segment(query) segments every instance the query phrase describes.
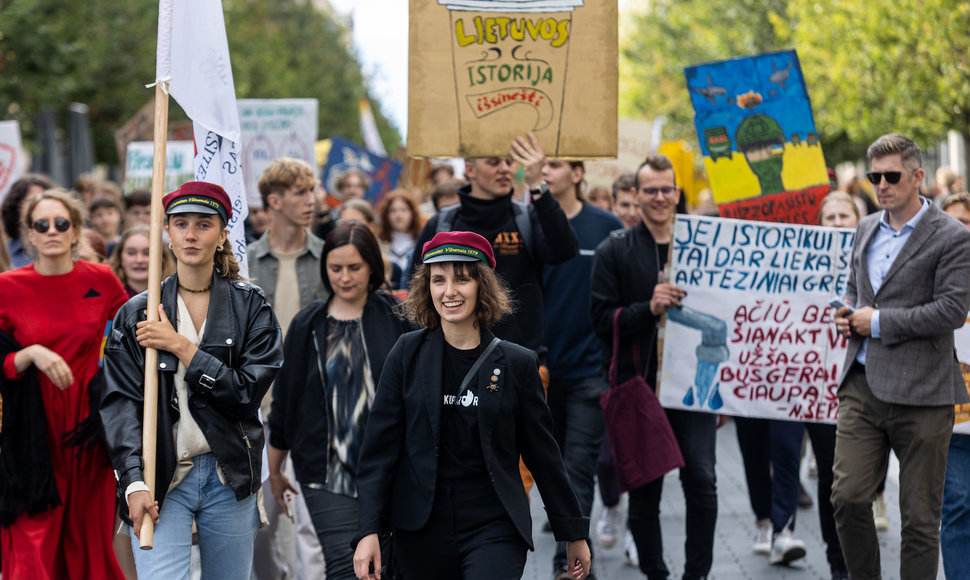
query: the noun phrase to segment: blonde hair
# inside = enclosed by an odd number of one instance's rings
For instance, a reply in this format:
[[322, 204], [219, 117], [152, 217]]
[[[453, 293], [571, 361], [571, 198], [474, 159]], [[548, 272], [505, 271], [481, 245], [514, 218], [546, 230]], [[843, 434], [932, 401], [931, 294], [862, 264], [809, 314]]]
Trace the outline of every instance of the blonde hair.
[[315, 184], [315, 178], [312, 167], [304, 161], [294, 158], [282, 157], [276, 159], [265, 168], [258, 180], [257, 186], [263, 202], [264, 209], [269, 209], [268, 198], [271, 194], [283, 195], [287, 189], [298, 184], [306, 184], [309, 188]]
[[[108, 264], [116, 276], [123, 285], [128, 285], [127, 279], [121, 264], [121, 256], [128, 241], [132, 237], [136, 235], [142, 235], [150, 240], [150, 227], [145, 224], [137, 224], [123, 231], [120, 239], [114, 248], [108, 260]], [[161, 276], [163, 279], [169, 276], [174, 272], [175, 268], [174, 258], [168, 250], [162, 252], [162, 271]]]
[[861, 220], [861, 214], [858, 206], [852, 197], [847, 193], [839, 190], [835, 190], [826, 195], [822, 200], [819, 206], [817, 221], [821, 224], [821, 221], [824, 207], [829, 203], [838, 202], [843, 202], [849, 204], [851, 207], [857, 223]]
[[[78, 239], [71, 245], [72, 256], [77, 259], [78, 245], [82, 237], [82, 231], [86, 215], [83, 204], [68, 191], [59, 187], [46, 190], [30, 198], [29, 202], [24, 205], [21, 214], [22, 225], [29, 230], [32, 226], [32, 215], [37, 206], [41, 201], [48, 200], [58, 201], [64, 206], [68, 213], [72, 228]], [[32, 251], [36, 254], [36, 249], [31, 245]]]

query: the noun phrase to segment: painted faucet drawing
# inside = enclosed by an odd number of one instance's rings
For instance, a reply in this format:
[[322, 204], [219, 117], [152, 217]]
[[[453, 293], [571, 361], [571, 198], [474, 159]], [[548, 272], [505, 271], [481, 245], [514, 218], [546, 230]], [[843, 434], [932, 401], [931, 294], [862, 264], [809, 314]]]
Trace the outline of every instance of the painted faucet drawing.
[[719, 364], [728, 360], [730, 354], [727, 345], [727, 323], [716, 317], [687, 307], [667, 308], [667, 320], [701, 332], [701, 344], [697, 346], [695, 352], [697, 359], [697, 370], [695, 374], [694, 385], [689, 388], [683, 401], [686, 406], [695, 406], [695, 392], [697, 407], [706, 406], [713, 410], [719, 410], [723, 405], [717, 385], [714, 381]]

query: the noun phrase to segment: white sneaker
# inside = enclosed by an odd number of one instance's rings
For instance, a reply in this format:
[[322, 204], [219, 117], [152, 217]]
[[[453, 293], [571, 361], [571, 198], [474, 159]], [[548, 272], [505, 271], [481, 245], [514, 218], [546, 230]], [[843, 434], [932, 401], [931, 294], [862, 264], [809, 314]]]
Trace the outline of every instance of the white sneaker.
[[612, 547], [616, 543], [618, 530], [618, 524], [621, 515], [620, 510], [620, 506], [617, 505], [612, 507], [602, 510], [600, 518], [596, 526], [596, 536], [597, 540], [602, 547], [607, 549]]
[[625, 555], [625, 563], [629, 566], [636, 568], [639, 567], [638, 551], [632, 534], [628, 528], [625, 533], [624, 543]]
[[889, 523], [884, 496], [877, 496], [872, 505], [874, 521], [876, 530], [881, 531], [885, 531], [889, 529]]
[[772, 546], [771, 537], [773, 529], [772, 523], [770, 519], [757, 520], [756, 526], [756, 530], [752, 549], [754, 553], [766, 555], [770, 554]]
[[777, 565], [788, 564], [805, 556], [806, 554], [806, 544], [802, 541], [794, 538], [791, 532], [787, 528], [776, 536], [772, 544], [770, 559], [771, 565]]

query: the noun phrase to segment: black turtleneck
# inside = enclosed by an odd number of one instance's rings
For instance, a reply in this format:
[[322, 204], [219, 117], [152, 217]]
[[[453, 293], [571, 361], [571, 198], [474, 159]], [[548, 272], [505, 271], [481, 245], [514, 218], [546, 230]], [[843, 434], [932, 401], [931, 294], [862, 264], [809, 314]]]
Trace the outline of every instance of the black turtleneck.
[[[451, 231], [471, 231], [483, 236], [492, 243], [496, 261], [496, 272], [508, 285], [515, 303], [515, 312], [496, 325], [492, 330], [496, 336], [537, 351], [541, 348], [543, 323], [542, 280], [542, 265], [562, 263], [578, 254], [578, 242], [575, 233], [557, 201], [549, 194], [543, 195], [532, 205], [524, 209], [529, 212], [532, 225], [534, 254], [530, 254], [516, 226], [511, 192], [504, 196], [487, 200], [470, 197], [470, 184], [459, 190], [460, 206], [452, 222]], [[438, 215], [430, 219], [419, 235], [411, 265], [421, 264], [421, 249], [437, 232]]]

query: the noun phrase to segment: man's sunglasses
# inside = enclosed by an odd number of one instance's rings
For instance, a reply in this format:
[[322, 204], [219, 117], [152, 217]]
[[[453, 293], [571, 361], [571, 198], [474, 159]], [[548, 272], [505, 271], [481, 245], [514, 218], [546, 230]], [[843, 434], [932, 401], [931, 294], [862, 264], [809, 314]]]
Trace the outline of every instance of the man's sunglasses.
[[884, 177], [887, 183], [892, 184], [898, 184], [903, 173], [898, 171], [876, 172], [870, 171], [866, 173], [867, 180], [874, 185], [878, 185], [883, 177]]
[[[48, 219], [39, 219], [34, 221], [32, 225], [33, 230], [40, 234], [44, 234], [49, 231], [51, 224]], [[71, 228], [71, 223], [67, 218], [59, 217], [54, 220], [53, 225], [57, 232], [63, 233], [67, 231]]]

